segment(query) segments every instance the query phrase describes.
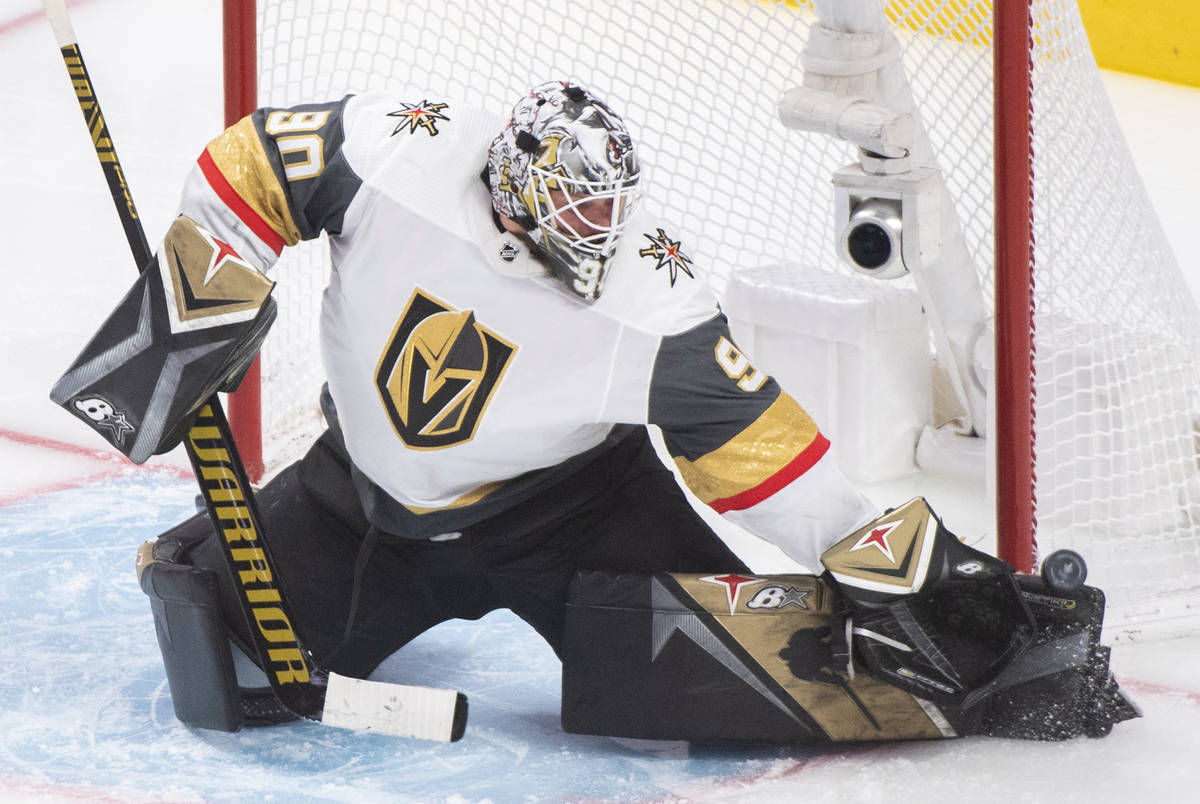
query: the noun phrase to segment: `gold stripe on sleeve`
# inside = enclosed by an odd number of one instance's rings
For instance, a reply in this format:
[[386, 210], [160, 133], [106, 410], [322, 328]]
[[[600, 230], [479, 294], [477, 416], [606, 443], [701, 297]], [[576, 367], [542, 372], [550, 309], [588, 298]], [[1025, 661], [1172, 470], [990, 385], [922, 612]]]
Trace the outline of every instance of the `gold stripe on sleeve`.
[[294, 245], [301, 240], [301, 234], [293, 219], [280, 181], [273, 170], [257, 130], [251, 117], [245, 117], [208, 144], [207, 151], [225, 179], [242, 200], [283, 238], [287, 245]]
[[786, 467], [818, 438], [819, 432], [816, 424], [797, 402], [782, 391], [778, 398], [753, 423], [717, 449], [692, 461], [682, 457], [674, 459], [684, 481], [700, 500], [706, 504], [740, 494], [761, 484]]

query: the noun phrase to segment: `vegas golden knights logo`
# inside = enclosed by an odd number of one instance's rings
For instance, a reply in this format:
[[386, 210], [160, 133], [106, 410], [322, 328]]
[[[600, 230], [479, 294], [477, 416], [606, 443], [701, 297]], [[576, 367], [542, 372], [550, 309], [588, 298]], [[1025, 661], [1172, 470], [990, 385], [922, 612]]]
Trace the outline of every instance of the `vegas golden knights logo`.
[[478, 323], [471, 310], [459, 311], [417, 288], [409, 300], [379, 362], [376, 374], [376, 387], [394, 429], [404, 443], [413, 449], [439, 449], [470, 441], [516, 350], [515, 346]]

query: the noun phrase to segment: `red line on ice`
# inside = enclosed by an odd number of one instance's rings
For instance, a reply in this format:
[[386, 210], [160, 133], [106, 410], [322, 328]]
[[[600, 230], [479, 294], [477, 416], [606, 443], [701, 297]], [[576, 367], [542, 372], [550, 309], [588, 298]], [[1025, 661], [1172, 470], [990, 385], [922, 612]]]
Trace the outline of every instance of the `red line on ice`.
[[40, 18], [45, 18], [45, 13], [41, 10], [32, 11], [4, 21], [0, 21], [0, 35], [8, 33]]
[[70, 479], [9, 493], [0, 492], [0, 507], [18, 504], [45, 494], [77, 488], [84, 486], [125, 473], [115, 469], [111, 471], [75, 477]]
[[11, 492], [0, 491], [0, 507], [16, 504], [44, 494], [78, 488], [110, 478], [128, 475], [138, 471], [146, 471], [178, 478], [192, 478], [191, 471], [167, 463], [141, 467], [128, 463], [117, 454], [11, 430], [0, 428], [0, 438], [17, 443], [81, 457], [101, 464], [102, 468], [43, 485]]
[[93, 449], [74, 444], [12, 430], [0, 428], [0, 437], [11, 441], [30, 446], [40, 447], [107, 462], [116, 460], [116, 455], [99, 449]]
[[[45, 20], [46, 15], [43, 9], [27, 12], [6, 20], [0, 21], [0, 36], [18, 29], [39, 20]], [[69, 8], [83, 4], [86, 0], [67, 0], [66, 5]]]
[[125, 790], [109, 791], [84, 783], [71, 783], [55, 782], [41, 779], [10, 776], [0, 776], [0, 790], [10, 794], [21, 794], [27, 796], [36, 796], [38, 800], [96, 802], [118, 804], [134, 804], [138, 802], [167, 802], [176, 800], [153, 797], [143, 797], [132, 794]]
[[1136, 693], [1159, 695], [1172, 695], [1184, 697], [1193, 704], [1200, 704], [1200, 692], [1187, 690], [1155, 683], [1124, 679], [1119, 680], [1121, 687]]

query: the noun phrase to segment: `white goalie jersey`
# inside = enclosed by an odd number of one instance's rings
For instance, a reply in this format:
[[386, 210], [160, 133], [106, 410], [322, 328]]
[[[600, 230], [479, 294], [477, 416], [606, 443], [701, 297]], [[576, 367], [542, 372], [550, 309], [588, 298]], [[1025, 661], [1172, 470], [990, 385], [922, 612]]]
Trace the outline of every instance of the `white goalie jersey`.
[[827, 440], [804, 410], [737, 349], [714, 297], [671, 225], [644, 211], [630, 223], [610, 264], [604, 294], [591, 306], [567, 296], [524, 242], [500, 228], [482, 172], [489, 143], [503, 124], [502, 118], [440, 96], [420, 93], [375, 93], [286, 109], [259, 109], [207, 145], [186, 185], [180, 209], [255, 264], [269, 270], [283, 248], [328, 232], [333, 262], [321, 312], [321, 357], [367, 515], [382, 530], [419, 538], [459, 529], [548, 487], [636, 425], [657, 424], [685, 483], [704, 502], [813, 567], [820, 550], [875, 513], [836, 469]]

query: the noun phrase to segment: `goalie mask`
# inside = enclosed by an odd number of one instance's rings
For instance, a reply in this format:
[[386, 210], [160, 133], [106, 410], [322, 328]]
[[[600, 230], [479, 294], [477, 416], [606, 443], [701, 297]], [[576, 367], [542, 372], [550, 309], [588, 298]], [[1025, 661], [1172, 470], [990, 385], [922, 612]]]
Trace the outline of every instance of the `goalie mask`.
[[489, 148], [487, 173], [495, 210], [520, 224], [547, 258], [553, 273], [573, 296], [589, 304], [601, 294], [607, 263], [639, 200], [640, 169], [630, 136], [623, 122], [608, 106], [584, 89], [561, 82], [549, 82], [536, 87], [514, 107], [510, 120]]

